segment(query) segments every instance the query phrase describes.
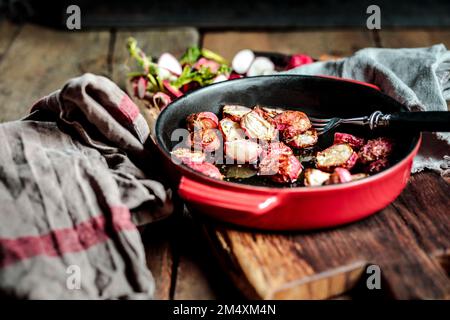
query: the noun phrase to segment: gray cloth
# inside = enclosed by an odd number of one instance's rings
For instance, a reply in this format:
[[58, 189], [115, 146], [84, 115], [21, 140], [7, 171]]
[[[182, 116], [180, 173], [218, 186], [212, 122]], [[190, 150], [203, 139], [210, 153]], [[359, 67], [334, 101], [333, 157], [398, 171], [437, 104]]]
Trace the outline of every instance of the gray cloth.
[[152, 298], [154, 289], [154, 281], [147, 267], [143, 245], [135, 223], [156, 221], [171, 212], [170, 198], [160, 183], [149, 179], [130, 159], [129, 155], [145, 160], [149, 157], [143, 145], [149, 133], [149, 128], [136, 106], [125, 93], [109, 80], [103, 77], [87, 74], [71, 80], [62, 89], [38, 101], [33, 107], [30, 115], [23, 120], [0, 124], [0, 234], [0, 295], [33, 299], [89, 299]]
[[[356, 52], [353, 56], [335, 61], [319, 62], [299, 67], [286, 72], [290, 74], [313, 75], [328, 75], [357, 80], [375, 84], [386, 94], [403, 104], [411, 111], [448, 111], [446, 100], [450, 100], [450, 53], [444, 45], [440, 44], [427, 48], [395, 49], [368, 48]], [[422, 171], [425, 167], [434, 170], [446, 175], [450, 174], [450, 160], [449, 155], [450, 133], [424, 134], [423, 144], [414, 162], [413, 172]]]

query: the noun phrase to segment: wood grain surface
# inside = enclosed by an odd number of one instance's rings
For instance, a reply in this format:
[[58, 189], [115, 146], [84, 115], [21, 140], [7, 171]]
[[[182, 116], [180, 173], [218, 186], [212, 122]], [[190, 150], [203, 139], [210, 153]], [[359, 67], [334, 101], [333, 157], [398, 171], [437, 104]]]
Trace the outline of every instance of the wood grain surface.
[[0, 100], [2, 104], [2, 111], [0, 115], [0, 121], [6, 121], [15, 120], [25, 115], [33, 103], [38, 99], [62, 87], [69, 78], [88, 72], [107, 75], [107, 59], [110, 34], [104, 31], [92, 32], [70, 32], [56, 31], [33, 25], [25, 25], [19, 32], [3, 57], [0, 66]]

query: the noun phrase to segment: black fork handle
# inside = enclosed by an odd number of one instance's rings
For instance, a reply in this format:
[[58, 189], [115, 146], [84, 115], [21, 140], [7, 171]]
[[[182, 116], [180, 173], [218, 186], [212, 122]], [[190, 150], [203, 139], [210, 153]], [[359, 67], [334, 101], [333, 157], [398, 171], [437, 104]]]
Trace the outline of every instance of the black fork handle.
[[439, 132], [450, 132], [450, 112], [442, 111], [430, 111], [428, 112], [403, 112], [391, 114], [389, 118], [388, 123], [389, 127], [396, 129], [401, 129], [418, 131]]

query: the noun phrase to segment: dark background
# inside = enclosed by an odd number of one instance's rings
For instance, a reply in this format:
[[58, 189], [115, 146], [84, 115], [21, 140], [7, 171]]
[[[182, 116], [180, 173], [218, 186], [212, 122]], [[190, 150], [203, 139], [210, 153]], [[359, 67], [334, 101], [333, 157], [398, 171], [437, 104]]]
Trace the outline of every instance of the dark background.
[[366, 10], [369, 5], [376, 4], [381, 8], [382, 26], [423, 27], [437, 27], [450, 26], [450, 0], [414, 0], [410, 1], [402, 0], [398, 1], [374, 0], [280, 0], [276, 1], [270, 0], [211, 0], [207, 1], [197, 0], [161, 0], [155, 1], [149, 0], [70, 0], [54, 1], [32, 0], [0, 0], [0, 7], [3, 14], [17, 21], [31, 21], [56, 27], [63, 27], [65, 23], [67, 6], [71, 4], [78, 4], [81, 8], [83, 28], [100, 27], [143, 27], [166, 26], [191, 26], [205, 28], [229, 29], [234, 28], [286, 28], [309, 27], [352, 27], [365, 26], [367, 17]]

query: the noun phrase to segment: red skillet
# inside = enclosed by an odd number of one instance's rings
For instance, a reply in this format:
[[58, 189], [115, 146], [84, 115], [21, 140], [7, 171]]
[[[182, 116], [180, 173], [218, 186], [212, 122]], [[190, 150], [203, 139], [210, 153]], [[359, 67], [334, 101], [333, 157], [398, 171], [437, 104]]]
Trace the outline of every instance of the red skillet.
[[[305, 111], [310, 116], [328, 118], [332, 116], [345, 117], [354, 117], [363, 116], [377, 110], [387, 113], [407, 111], [402, 105], [372, 87], [350, 81], [310, 76], [276, 75], [233, 80], [209, 86], [186, 95], [169, 105], [160, 115], [156, 123], [157, 145], [163, 156], [167, 171], [178, 186], [178, 193], [194, 211], [228, 222], [252, 228], [276, 230], [293, 230], [331, 227], [359, 220], [375, 213], [385, 207], [399, 195], [408, 181], [413, 159], [417, 152], [420, 144], [420, 133], [411, 133], [407, 134], [393, 130], [375, 133], [390, 136], [397, 142], [391, 167], [368, 178], [344, 184], [315, 187], [299, 187], [293, 188], [256, 186], [215, 180], [198, 173], [183, 165], [176, 165], [171, 161], [169, 152], [179, 141], [171, 141], [171, 133], [178, 128], [185, 128], [185, 119], [190, 114], [203, 111], [210, 111], [219, 115], [223, 104], [239, 104], [247, 106], [262, 105]], [[368, 137], [372, 134], [361, 128], [341, 126], [338, 130]], [[319, 142], [326, 146], [331, 144], [333, 131], [322, 136]]]

